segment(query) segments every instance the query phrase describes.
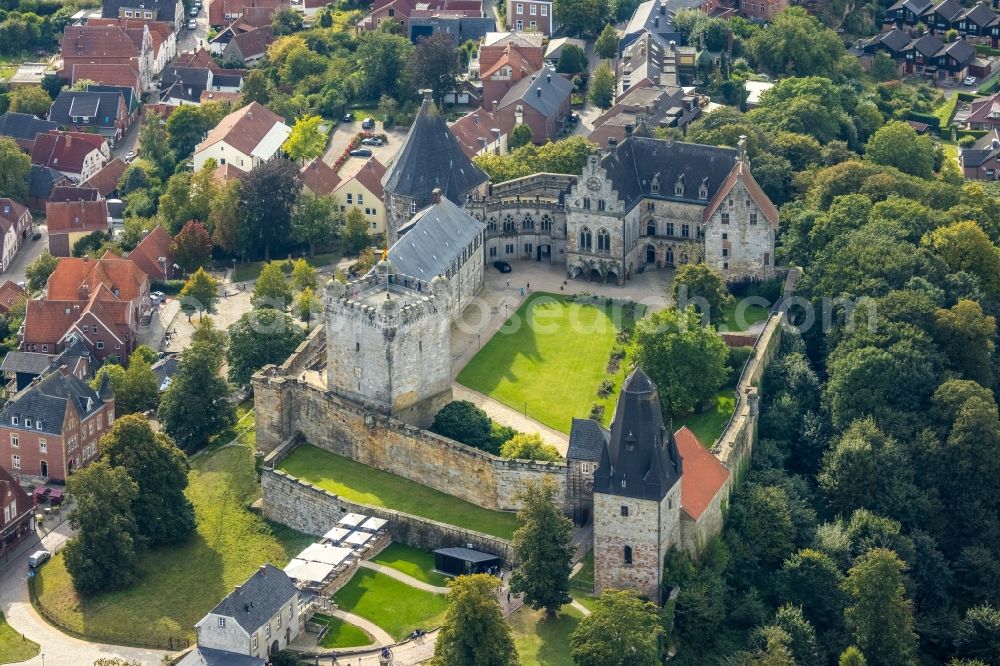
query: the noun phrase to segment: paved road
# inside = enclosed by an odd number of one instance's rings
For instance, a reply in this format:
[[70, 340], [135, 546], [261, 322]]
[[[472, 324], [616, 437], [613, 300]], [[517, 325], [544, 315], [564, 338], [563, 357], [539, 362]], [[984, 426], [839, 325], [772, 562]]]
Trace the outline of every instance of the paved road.
[[208, 11], [211, 0], [206, 0], [202, 9], [197, 17], [197, 27], [194, 31], [187, 28], [187, 22], [190, 18], [185, 10], [184, 25], [178, 33], [177, 46], [178, 55], [185, 51], [192, 51], [202, 46], [208, 49], [207, 37], [208, 27]]
[[26, 281], [25, 272], [28, 266], [48, 248], [47, 228], [44, 224], [40, 225], [36, 224], [34, 230], [41, 233], [41, 238], [37, 240], [26, 239], [20, 250], [14, 257], [6, 272], [0, 275], [0, 282], [11, 280], [15, 282]]
[[11, 627], [40, 645], [41, 653], [34, 658], [22, 663], [28, 666], [82, 666], [92, 664], [96, 659], [116, 657], [152, 666], [159, 664], [165, 652], [92, 643], [67, 636], [44, 621], [31, 606], [27, 586], [28, 571], [27, 556], [41, 547], [54, 553], [62, 548], [72, 533], [66, 521], [40, 540], [35, 537], [24, 543], [11, 555], [6, 563], [0, 563], [0, 608]]

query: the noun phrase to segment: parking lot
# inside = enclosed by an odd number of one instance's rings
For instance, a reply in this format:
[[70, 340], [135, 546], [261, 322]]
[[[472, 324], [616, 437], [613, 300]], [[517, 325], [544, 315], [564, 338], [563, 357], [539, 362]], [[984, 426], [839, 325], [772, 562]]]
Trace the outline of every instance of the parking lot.
[[[350, 144], [354, 137], [362, 131], [360, 117], [351, 122], [340, 122], [335, 128], [332, 134], [329, 146], [323, 158], [326, 163], [332, 166]], [[388, 139], [383, 146], [364, 146], [372, 151], [374, 157], [384, 165], [388, 165], [401, 147], [406, 135], [406, 130], [397, 128], [386, 131], [380, 121], [376, 121], [375, 128], [372, 132], [376, 134], [385, 133]], [[363, 160], [368, 158], [350, 158], [357, 160]], [[351, 168], [345, 164], [345, 169]]]

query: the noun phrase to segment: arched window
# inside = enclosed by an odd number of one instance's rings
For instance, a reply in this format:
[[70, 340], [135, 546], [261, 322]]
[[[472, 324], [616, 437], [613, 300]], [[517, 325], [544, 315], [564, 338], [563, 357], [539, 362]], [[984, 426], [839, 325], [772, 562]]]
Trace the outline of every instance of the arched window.
[[491, 217], [488, 222], [487, 227], [488, 232], [492, 233], [496, 233], [497, 229], [497, 221], [495, 217]]
[[603, 228], [598, 231], [598, 252], [610, 253], [611, 249], [610, 236], [606, 229]]
[[512, 216], [508, 214], [504, 217], [503, 228], [504, 233], [512, 233], [516, 231], [515, 225]]
[[534, 223], [533, 219], [529, 214], [525, 214], [522, 225], [523, 230], [529, 231], [534, 229]]
[[592, 236], [591, 232], [588, 227], [583, 227], [580, 232], [580, 250], [584, 250], [589, 251], [592, 249]]
[[656, 232], [656, 226], [654, 221], [650, 220], [647, 224], [646, 231], [646, 235], [649, 237], [655, 236]]
[[631, 546], [626, 545], [623, 549], [623, 558], [624, 564], [628, 565], [632, 564], [632, 555], [633, 555]]
[[673, 248], [668, 248], [666, 252], [666, 264], [672, 266], [674, 263], [674, 255]]
[[551, 231], [551, 218], [547, 215], [543, 215], [540, 222], [542, 231]]

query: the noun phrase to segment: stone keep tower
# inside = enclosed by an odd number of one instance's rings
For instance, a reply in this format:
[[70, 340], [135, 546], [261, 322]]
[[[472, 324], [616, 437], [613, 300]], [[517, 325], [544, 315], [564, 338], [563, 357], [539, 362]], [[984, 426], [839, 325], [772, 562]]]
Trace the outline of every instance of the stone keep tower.
[[659, 601], [664, 556], [671, 546], [680, 546], [681, 460], [671, 433], [664, 427], [655, 385], [641, 369], [637, 369], [625, 380], [617, 405], [609, 442], [603, 448], [594, 479], [593, 493], [595, 590], [599, 595], [606, 588], [631, 589], [652, 600]]
[[373, 273], [358, 282], [346, 286], [331, 279], [326, 288], [327, 389], [341, 398], [380, 413], [420, 427], [428, 427], [439, 408], [451, 401], [450, 321], [448, 307], [448, 280], [439, 276], [430, 285], [397, 274], [391, 261], [382, 260]]

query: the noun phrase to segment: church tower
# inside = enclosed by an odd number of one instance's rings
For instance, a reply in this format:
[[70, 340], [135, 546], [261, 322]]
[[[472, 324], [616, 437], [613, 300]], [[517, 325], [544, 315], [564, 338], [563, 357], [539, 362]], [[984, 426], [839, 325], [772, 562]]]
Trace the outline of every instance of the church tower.
[[680, 546], [681, 461], [673, 436], [664, 425], [655, 385], [642, 370], [637, 368], [625, 381], [617, 405], [608, 443], [603, 446], [598, 467], [594, 475], [593, 502], [594, 534], [595, 591], [598, 595], [606, 588], [631, 589], [652, 600], [659, 600], [664, 556], [671, 546]]
[[423, 102], [401, 149], [382, 180], [387, 221], [387, 239], [390, 246], [399, 238], [399, 230], [416, 213], [434, 203], [434, 190], [439, 189], [443, 196], [459, 206], [463, 206], [469, 197], [479, 192], [488, 180], [487, 174], [474, 164], [461, 148], [430, 96], [430, 91], [426, 91]]
[[439, 409], [451, 400], [450, 318], [448, 304], [448, 280], [440, 275], [429, 283], [399, 274], [390, 260], [382, 259], [372, 273], [361, 280], [347, 285], [331, 280], [326, 288], [327, 389], [339, 397], [368, 409], [420, 427], [428, 427]]

